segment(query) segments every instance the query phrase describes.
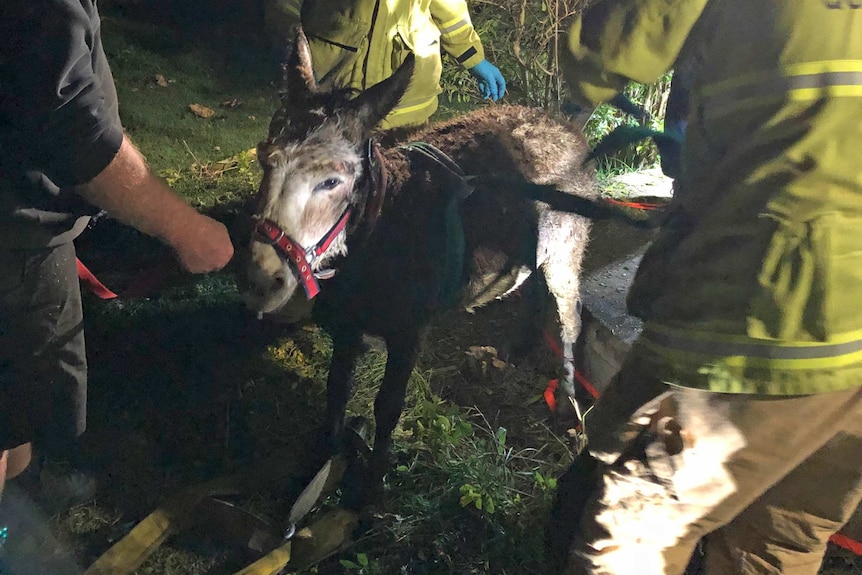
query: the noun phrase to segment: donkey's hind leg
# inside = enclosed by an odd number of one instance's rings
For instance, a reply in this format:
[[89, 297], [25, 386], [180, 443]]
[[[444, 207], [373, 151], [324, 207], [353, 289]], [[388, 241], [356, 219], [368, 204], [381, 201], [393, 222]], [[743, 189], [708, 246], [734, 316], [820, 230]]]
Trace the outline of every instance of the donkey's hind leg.
[[[577, 275], [568, 274], [569, 281], [556, 281], [559, 270], [549, 270], [545, 277], [550, 291], [557, 305], [560, 328], [563, 373], [560, 379], [560, 384], [569, 400], [558, 404], [554, 414], [555, 424], [565, 430], [571, 427], [578, 429], [578, 424], [583, 423], [583, 412], [575, 384], [575, 347], [581, 327], [581, 303], [579, 295], [580, 286]], [[578, 452], [583, 447], [579, 438], [574, 447]]]
[[544, 246], [540, 243], [539, 250], [546, 246], [548, 256], [541, 268], [547, 287], [556, 304], [560, 326], [563, 360], [563, 371], [562, 386], [569, 397], [575, 398], [575, 345], [581, 330], [580, 272], [588, 231], [587, 225], [569, 221], [569, 226], [561, 226], [554, 229]]

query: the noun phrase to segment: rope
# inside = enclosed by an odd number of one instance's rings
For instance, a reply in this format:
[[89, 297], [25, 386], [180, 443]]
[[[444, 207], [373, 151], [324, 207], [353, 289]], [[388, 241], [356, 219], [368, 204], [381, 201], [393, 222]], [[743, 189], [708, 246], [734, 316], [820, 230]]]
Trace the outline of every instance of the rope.
[[[552, 412], [556, 412], [557, 407], [555, 394], [559, 384], [559, 379], [551, 379], [542, 395], [548, 407]], [[576, 368], [573, 375], [578, 382], [594, 399], [598, 399], [599, 393], [593, 384], [579, 371]], [[564, 356], [562, 351], [553, 338], [547, 330], [543, 330], [543, 335], [546, 343], [551, 350], [561, 360]]]
[[103, 300], [118, 299], [129, 299], [147, 296], [164, 284], [170, 274], [176, 273], [176, 265], [171, 259], [167, 259], [140, 273], [132, 281], [127, 289], [118, 294], [101, 282], [96, 276], [80, 259], [76, 258], [77, 274], [83, 285], [98, 298]]

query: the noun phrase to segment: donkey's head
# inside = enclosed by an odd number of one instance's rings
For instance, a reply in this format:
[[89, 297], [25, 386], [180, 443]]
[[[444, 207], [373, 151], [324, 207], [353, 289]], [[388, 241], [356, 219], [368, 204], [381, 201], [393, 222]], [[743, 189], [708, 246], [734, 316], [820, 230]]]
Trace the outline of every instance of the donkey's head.
[[[408, 86], [414, 65], [412, 56], [389, 78], [352, 98], [352, 92], [340, 88], [324, 89], [318, 86], [314, 76], [308, 42], [300, 29], [284, 70], [284, 86], [280, 107], [271, 121], [267, 138], [258, 145], [258, 158], [264, 172], [259, 191], [255, 216], [256, 224], [250, 247], [251, 255], [243, 288], [243, 296], [249, 307], [261, 313], [278, 311], [291, 297], [299, 286], [303, 286], [309, 299], [316, 294], [316, 275], [320, 276], [327, 261], [346, 252], [346, 224], [351, 215], [351, 209], [361, 201], [356, 187], [363, 174], [363, 151], [374, 129], [396, 104]], [[362, 211], [353, 209], [356, 218]]]

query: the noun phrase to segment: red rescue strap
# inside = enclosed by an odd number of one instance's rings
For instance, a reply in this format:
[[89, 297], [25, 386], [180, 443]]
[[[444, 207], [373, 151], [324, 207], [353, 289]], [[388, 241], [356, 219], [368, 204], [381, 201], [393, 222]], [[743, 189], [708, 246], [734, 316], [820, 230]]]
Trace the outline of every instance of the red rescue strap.
[[77, 274], [82, 283], [95, 295], [101, 299], [113, 299], [119, 296], [104, 285], [78, 258], [76, 258]]
[[[549, 381], [543, 395], [546, 403], [552, 412], [556, 412], [557, 404], [556, 405], [555, 393], [559, 384], [559, 379], [554, 379]], [[574, 377], [583, 388], [596, 400], [599, 396], [599, 391], [589, 381], [583, 374], [576, 369], [574, 373]], [[543, 330], [544, 339], [551, 350], [558, 358], [562, 359], [563, 355], [562, 351], [556, 342], [547, 330]]]
[[836, 533], [830, 538], [830, 542], [836, 545], [852, 552], [862, 557], [862, 542], [858, 541], [840, 533]]
[[604, 199], [609, 203], [621, 206], [626, 207], [637, 209], [650, 211], [659, 209], [663, 207], [661, 204], [654, 203], [640, 202], [633, 202], [618, 200], [611, 198]]
[[157, 264], [153, 268], [143, 271], [132, 281], [127, 289], [120, 294], [116, 293], [103, 284], [77, 257], [76, 259], [77, 274], [83, 285], [99, 298], [104, 300], [115, 299], [129, 299], [147, 296], [164, 284], [168, 275], [176, 269], [176, 264], [170, 259]]

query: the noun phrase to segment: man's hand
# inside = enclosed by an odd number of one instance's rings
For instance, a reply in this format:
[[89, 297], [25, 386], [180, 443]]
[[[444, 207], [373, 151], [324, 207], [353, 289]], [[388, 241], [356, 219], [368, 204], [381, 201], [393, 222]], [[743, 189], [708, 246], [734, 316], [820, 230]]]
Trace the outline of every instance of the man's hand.
[[233, 247], [224, 225], [198, 212], [187, 204], [162, 182], [150, 173], [141, 155], [128, 139], [124, 139], [119, 151], [109, 165], [91, 181], [79, 187], [78, 192], [91, 203], [107, 211], [112, 216], [144, 233], [154, 236], [173, 248], [182, 267], [193, 273], [202, 273], [222, 269], [233, 256]]
[[184, 269], [192, 273], [204, 273], [221, 269], [229, 262], [233, 255], [234, 249], [225, 226], [221, 223], [209, 217], [198, 214], [194, 221], [190, 221], [186, 233], [168, 243], [173, 248], [179, 262]]
[[506, 90], [506, 82], [501, 72], [497, 67], [487, 60], [483, 60], [470, 69], [469, 67], [469, 72], [478, 79], [480, 92], [483, 98], [487, 99], [489, 98], [495, 102], [502, 98]]

